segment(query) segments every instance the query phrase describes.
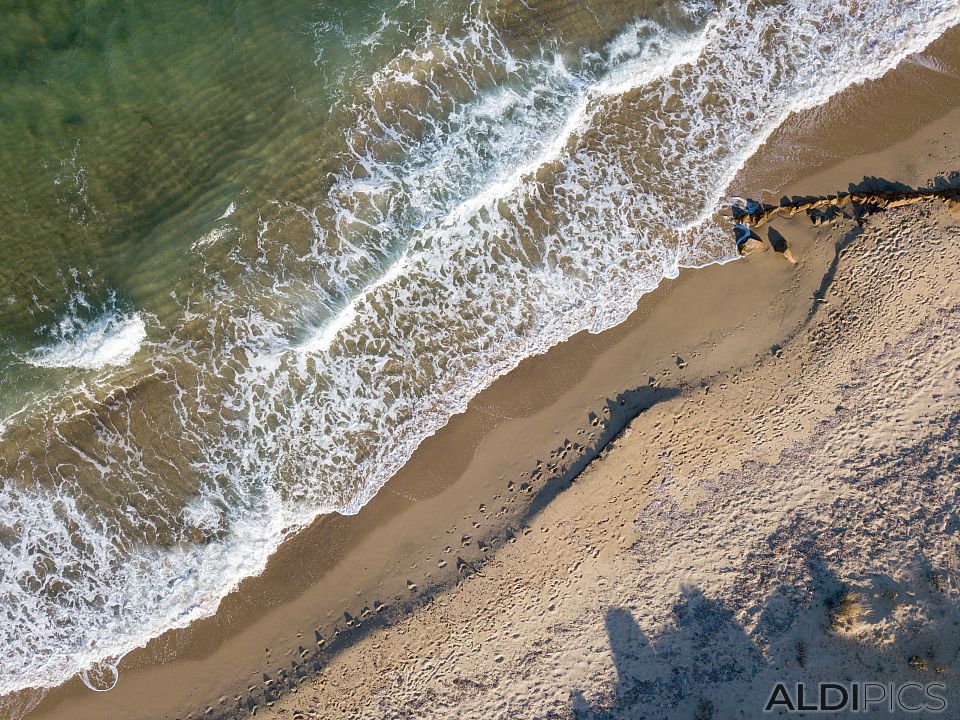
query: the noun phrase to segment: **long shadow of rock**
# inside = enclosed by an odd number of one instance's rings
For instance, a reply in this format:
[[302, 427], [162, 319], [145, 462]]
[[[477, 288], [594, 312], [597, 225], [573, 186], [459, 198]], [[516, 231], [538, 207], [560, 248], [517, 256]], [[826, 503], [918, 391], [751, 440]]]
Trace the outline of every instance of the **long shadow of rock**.
[[876, 176], [864, 176], [860, 182], [856, 183], [850, 183], [848, 186], [848, 192], [910, 192], [915, 190], [916, 188], [904, 183]]
[[[916, 188], [904, 183], [876, 176], [864, 176], [859, 183], [849, 183], [848, 192], [910, 192], [922, 189]], [[954, 189], [960, 189], [960, 170], [953, 170], [944, 172], [936, 176], [928, 187], [938, 191]]]

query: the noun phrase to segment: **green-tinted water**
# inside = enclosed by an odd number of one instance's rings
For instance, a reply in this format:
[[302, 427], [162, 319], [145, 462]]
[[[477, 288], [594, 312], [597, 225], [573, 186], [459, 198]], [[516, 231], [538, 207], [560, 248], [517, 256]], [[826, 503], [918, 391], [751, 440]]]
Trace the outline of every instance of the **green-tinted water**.
[[[2, 318], [4, 328], [21, 330], [28, 319], [25, 312], [34, 302], [55, 306], [64, 302], [61, 277], [68, 267], [93, 271], [98, 282], [139, 303], [151, 300], [157, 285], [169, 284], [170, 256], [184, 256], [189, 242], [262, 174], [267, 149], [281, 153], [292, 174], [304, 175], [309, 162], [300, 133], [316, 134], [329, 101], [314, 65], [308, 9], [295, 6], [280, 14], [275, 3], [213, 3], [185, 9], [185, 3], [74, 2], [70, 3], [25, 3], [22, 8], [0, 10], [3, 33], [0, 160], [3, 170], [4, 208], [2, 281], [9, 294]], [[297, 101], [297, 92], [320, 107]], [[295, 126], [297, 131], [284, 138], [284, 129]]]
[[269, 0], [200, 3], [73, 0], [69, 2], [0, 2], [0, 332], [5, 351], [0, 354], [0, 410], [9, 409], [23, 399], [19, 390], [62, 382], [62, 375], [23, 366], [12, 357], [50, 339], [48, 330], [80, 291], [93, 307], [78, 312], [101, 312], [107, 293], [116, 292], [119, 306], [134, 306], [158, 317], [160, 327], [177, 309], [169, 293], [194, 287], [196, 276], [222, 269], [230, 242], [197, 254], [189, 248], [213, 228], [231, 204], [239, 208], [233, 218], [234, 238], [255, 229], [256, 213], [274, 199], [314, 207], [342, 143], [342, 133], [331, 121], [332, 110], [350, 96], [353, 86], [394, 55], [408, 34], [423, 24], [426, 4], [401, 3], [386, 23], [384, 2], [273, 2]]

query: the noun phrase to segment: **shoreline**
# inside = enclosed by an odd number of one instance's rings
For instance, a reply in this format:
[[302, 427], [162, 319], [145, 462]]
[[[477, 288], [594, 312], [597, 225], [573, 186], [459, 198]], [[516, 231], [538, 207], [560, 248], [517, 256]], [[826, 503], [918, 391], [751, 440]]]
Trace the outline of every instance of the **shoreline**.
[[[834, 248], [800, 239], [808, 232], [799, 226], [795, 231], [805, 259], [797, 270], [769, 251], [743, 262], [686, 271], [643, 298], [628, 321], [598, 336], [581, 333], [543, 355], [529, 359], [471, 401], [468, 410], [422, 444], [408, 464], [356, 516], [325, 516], [277, 550], [263, 575], [245, 580], [222, 604], [216, 616], [157, 638], [122, 661], [120, 683], [110, 693], [94, 695], [75, 680], [50, 692], [28, 718], [182, 717], [224, 697], [213, 712], [221, 717], [275, 695], [277, 669], [288, 669], [288, 678], [312, 675], [314, 668], [378, 628], [407, 616], [415, 606], [428, 604], [509, 541], [506, 529], [518, 534], [636, 415], [685, 392], [716, 374], [743, 367], [793, 333], [810, 309], [805, 301], [821, 284], [817, 268], [828, 264]], [[776, 179], [783, 176], [791, 192], [830, 192], [827, 180], [857, 181], [853, 167], [905, 182], [921, 182], [927, 166], [906, 164], [896, 151], [845, 161], [827, 171], [791, 177], [772, 158], [788, 142], [807, 155], [821, 157], [800, 121], [780, 128], [741, 172], [732, 187], [755, 195], [765, 187], [783, 187]], [[831, 99], [827, 106], [873, 101], [910, 92], [945, 103], [936, 86], [909, 81], [931, 71], [912, 65]], [[844, 137], [856, 128], [832, 135], [820, 147], [839, 154], [853, 143], [869, 152], [903, 131], [892, 122], [868, 137]], [[950, 123], [922, 115], [903, 122], [925, 125], [931, 139]], [[842, 120], [842, 108], [808, 112], [821, 123]], [[956, 29], [941, 37], [930, 52], [944, 52], [960, 35]], [[944, 107], [931, 101], [919, 105], [928, 114], [942, 113]], [[322, 656], [315, 656], [317, 628], [325, 642]], [[552, 463], [562, 470], [549, 483], [544, 480]], [[264, 687], [263, 673], [275, 679]]]
[[818, 238], [835, 242], [833, 260], [823, 263], [800, 250], [800, 265], [816, 263], [827, 271], [810, 300], [809, 316], [783, 346], [771, 348], [746, 366], [720, 373], [641, 413], [575, 481], [532, 518], [526, 531], [453, 589], [390, 627], [353, 644], [331, 659], [316, 676], [294, 687], [282, 675], [269, 680], [287, 686], [273, 707], [259, 707], [265, 717], [575, 717], [759, 717], [774, 682], [938, 682], [956, 706], [960, 615], [955, 500], [959, 494], [960, 427], [956, 411], [960, 388], [960, 250], [953, 239], [960, 230], [960, 218], [933, 204], [876, 215], [862, 228], [847, 220]]

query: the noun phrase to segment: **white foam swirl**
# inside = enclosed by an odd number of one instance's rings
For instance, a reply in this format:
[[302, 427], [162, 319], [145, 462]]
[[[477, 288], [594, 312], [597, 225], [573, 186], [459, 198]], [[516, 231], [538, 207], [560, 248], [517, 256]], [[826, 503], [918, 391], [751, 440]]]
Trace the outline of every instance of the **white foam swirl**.
[[138, 351], [147, 334], [145, 324], [140, 314], [135, 312], [129, 313], [113, 311], [85, 322], [77, 321], [71, 332], [54, 344], [42, 347], [24, 356], [25, 361], [37, 367], [52, 368], [72, 368], [95, 370], [111, 366], [121, 366], [127, 364]]

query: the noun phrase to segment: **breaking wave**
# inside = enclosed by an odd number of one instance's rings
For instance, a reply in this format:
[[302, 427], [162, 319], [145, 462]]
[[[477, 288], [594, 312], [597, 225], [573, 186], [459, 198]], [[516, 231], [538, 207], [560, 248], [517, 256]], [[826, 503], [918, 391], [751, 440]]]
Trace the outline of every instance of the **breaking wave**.
[[75, 315], [64, 319], [59, 328], [59, 339], [53, 344], [39, 348], [24, 357], [25, 361], [37, 367], [50, 368], [74, 368], [88, 370], [96, 370], [111, 366], [121, 366], [127, 364], [138, 351], [146, 335], [146, 326], [140, 314], [111, 311], [86, 322]]

